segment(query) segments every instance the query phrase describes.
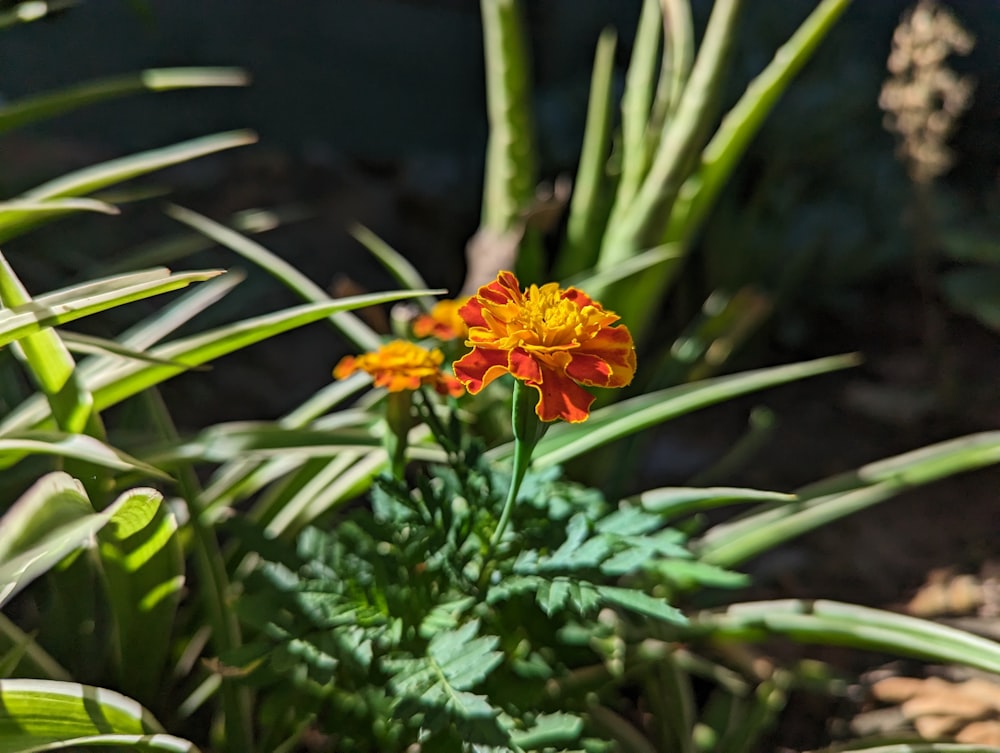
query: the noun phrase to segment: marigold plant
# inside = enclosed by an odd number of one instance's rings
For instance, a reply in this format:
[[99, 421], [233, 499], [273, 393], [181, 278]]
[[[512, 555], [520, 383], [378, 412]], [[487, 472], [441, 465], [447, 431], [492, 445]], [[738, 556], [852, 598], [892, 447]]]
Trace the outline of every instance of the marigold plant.
[[456, 299], [446, 299], [437, 302], [428, 313], [418, 316], [413, 323], [413, 333], [418, 337], [433, 337], [445, 341], [466, 337], [468, 333], [468, 326], [459, 311], [470, 300], [469, 296]]
[[343, 379], [358, 371], [364, 371], [372, 376], [376, 387], [385, 387], [390, 392], [412, 391], [424, 386], [433, 387], [439, 394], [457, 396], [463, 393], [463, 387], [457, 379], [442, 372], [441, 367], [444, 357], [439, 349], [429, 350], [418, 345], [404, 340], [394, 340], [374, 351], [357, 356], [345, 356], [335, 367], [333, 374], [337, 379]]
[[627, 326], [615, 324], [620, 318], [576, 288], [561, 289], [556, 283], [533, 286], [522, 292], [515, 274], [501, 270], [496, 280], [482, 287], [459, 312], [470, 328], [467, 343], [473, 350], [454, 364], [455, 375], [473, 395], [507, 372], [537, 391], [539, 398], [535, 408], [538, 418], [547, 422], [559, 419], [574, 423], [586, 420], [595, 397], [582, 386], [623, 387], [631, 383], [636, 367], [635, 346]]

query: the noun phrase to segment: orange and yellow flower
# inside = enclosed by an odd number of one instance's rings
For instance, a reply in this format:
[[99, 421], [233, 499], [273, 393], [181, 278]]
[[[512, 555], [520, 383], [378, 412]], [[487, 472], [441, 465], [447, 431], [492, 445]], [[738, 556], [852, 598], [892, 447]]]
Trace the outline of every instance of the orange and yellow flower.
[[376, 387], [384, 387], [390, 392], [414, 391], [423, 386], [432, 386], [438, 393], [459, 396], [465, 391], [457, 379], [442, 372], [441, 367], [444, 357], [439, 349], [430, 350], [404, 340], [396, 340], [381, 346], [378, 350], [357, 356], [346, 356], [338, 363], [333, 372], [334, 378], [343, 379], [358, 371], [364, 371], [372, 376]]
[[632, 381], [636, 366], [635, 348], [631, 335], [624, 325], [614, 325], [620, 318], [576, 288], [561, 289], [556, 283], [530, 287], [523, 293], [515, 274], [503, 270], [494, 281], [482, 287], [459, 312], [470, 328], [467, 343], [473, 350], [454, 364], [455, 374], [471, 393], [476, 394], [496, 378], [508, 373], [537, 390], [540, 395], [535, 410], [542, 422], [561, 418], [570, 422], [581, 422], [587, 418], [594, 398], [583, 386], [624, 387]]
[[466, 323], [459, 313], [460, 309], [468, 302], [469, 296], [454, 300], [448, 299], [439, 301], [432, 307], [429, 313], [418, 316], [413, 323], [413, 331], [416, 337], [425, 337], [432, 336], [443, 341], [466, 337], [468, 333], [468, 328]]

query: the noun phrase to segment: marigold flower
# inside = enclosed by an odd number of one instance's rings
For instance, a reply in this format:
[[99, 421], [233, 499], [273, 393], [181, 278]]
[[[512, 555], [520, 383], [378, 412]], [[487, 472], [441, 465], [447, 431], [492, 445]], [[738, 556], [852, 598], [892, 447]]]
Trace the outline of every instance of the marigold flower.
[[419, 316], [413, 321], [413, 332], [418, 337], [432, 336], [440, 340], [449, 340], [466, 337], [468, 333], [468, 326], [458, 311], [468, 302], [469, 296], [454, 300], [448, 299], [439, 301], [433, 306], [430, 312]]
[[522, 293], [515, 274], [503, 270], [494, 281], [480, 288], [478, 293], [459, 311], [470, 328], [466, 344], [474, 349], [454, 364], [455, 374], [471, 393], [476, 394], [496, 378], [508, 373], [537, 390], [540, 395], [535, 410], [541, 421], [553, 421], [559, 417], [572, 423], [587, 419], [594, 397], [580, 385], [621, 388], [631, 383], [636, 367], [635, 347], [630, 333], [625, 325], [611, 326], [620, 319], [576, 288], [560, 289], [556, 283], [530, 287]]
[[457, 379], [442, 372], [440, 368], [445, 357], [439, 349], [430, 350], [404, 340], [396, 340], [381, 346], [378, 350], [357, 356], [345, 356], [335, 367], [333, 374], [337, 379], [343, 379], [358, 371], [364, 371], [372, 376], [376, 387], [385, 387], [390, 392], [413, 391], [424, 385], [433, 387], [439, 394], [457, 396], [463, 393], [463, 387]]

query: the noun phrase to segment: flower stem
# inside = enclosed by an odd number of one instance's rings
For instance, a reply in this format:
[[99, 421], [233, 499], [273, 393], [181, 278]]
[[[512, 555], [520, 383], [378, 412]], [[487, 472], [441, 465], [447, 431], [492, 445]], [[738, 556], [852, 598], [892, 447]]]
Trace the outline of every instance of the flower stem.
[[512, 421], [514, 441], [513, 473], [500, 519], [490, 541], [490, 550], [494, 550], [502, 538], [508, 523], [517, 495], [530, 463], [532, 453], [542, 433], [535, 410], [536, 394], [520, 380], [515, 380], [512, 404]]
[[406, 456], [408, 432], [413, 425], [413, 419], [411, 414], [412, 400], [412, 392], [406, 391], [389, 393], [386, 413], [387, 431], [383, 438], [383, 445], [389, 457], [391, 473], [394, 478], [401, 481], [405, 478]]

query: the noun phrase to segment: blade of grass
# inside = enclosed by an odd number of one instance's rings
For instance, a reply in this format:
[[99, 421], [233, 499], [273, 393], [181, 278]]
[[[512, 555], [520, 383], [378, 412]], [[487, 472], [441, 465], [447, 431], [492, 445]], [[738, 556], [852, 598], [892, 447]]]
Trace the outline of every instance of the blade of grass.
[[655, 143], [652, 151], [645, 136], [657, 83], [659, 53], [663, 36], [663, 20], [659, 0], [643, 0], [631, 58], [629, 63], [621, 105], [622, 115], [622, 171], [611, 219], [611, 223], [619, 222], [619, 215], [631, 205], [647, 173], [655, 150]]
[[826, 600], [811, 601], [788, 599], [782, 600], [733, 604], [723, 612], [699, 614], [693, 618], [689, 629], [693, 635], [721, 640], [760, 641], [775, 635], [782, 635], [798, 642], [838, 645], [910, 656], [945, 664], [956, 663], [994, 673], [1000, 672], [1000, 643], [930, 621], [876, 609]]
[[749, 85], [734, 107], [729, 111], [702, 153], [699, 167], [687, 180], [671, 212], [664, 240], [690, 240], [697, 231], [738, 161], [785, 89], [849, 5], [852, 0], [822, 0], [792, 36], [776, 53], [772, 61]]
[[865, 508], [896, 495], [909, 488], [962, 472], [1000, 462], [1000, 431], [982, 433], [943, 442], [866, 466], [854, 473], [839, 475], [828, 481], [806, 487], [798, 493], [801, 501], [751, 513], [733, 521], [717, 525], [692, 544], [700, 560], [726, 568], [732, 567], [785, 541], [851, 513]]
[[[376, 258], [400, 286], [407, 289], [425, 289], [429, 287], [417, 269], [403, 256], [368, 228], [360, 224], [356, 224], [349, 228], [349, 233]], [[417, 299], [423, 310], [429, 310], [434, 304], [434, 298], [421, 297]]]
[[[254, 143], [257, 137], [251, 131], [233, 131], [190, 140], [167, 147], [147, 151], [69, 173], [35, 188], [23, 194], [19, 200], [34, 202], [50, 199], [82, 196], [112, 185], [176, 164], [227, 149]], [[19, 212], [8, 212], [0, 215], [0, 243], [44, 221], [32, 211]]]
[[[333, 300], [329, 294], [293, 266], [256, 242], [227, 227], [193, 211], [176, 205], [169, 205], [165, 211], [168, 216], [193, 228], [227, 248], [258, 265], [305, 300], [318, 303]], [[329, 320], [357, 347], [367, 350], [377, 349], [381, 342], [380, 336], [357, 317], [344, 311], [332, 315]]]
[[78, 683], [28, 679], [0, 679], [0, 737], [3, 753], [33, 753], [37, 751], [86, 746], [124, 747], [166, 751], [170, 753], [197, 753], [197, 748], [189, 741], [162, 733], [162, 728], [152, 715], [133, 700], [110, 690], [82, 685]]
[[[88, 428], [96, 437], [104, 437], [104, 430], [97, 417], [93, 413], [93, 397], [80, 380], [75, 368], [75, 361], [55, 330], [48, 328], [25, 336], [17, 341], [14, 352], [23, 362], [35, 382], [46, 396], [57, 425], [67, 433], [79, 433]], [[33, 300], [7, 261], [6, 257], [0, 251], [0, 301], [8, 310], [32, 306]]]
[[[555, 424], [539, 442], [532, 458], [533, 465], [539, 468], [561, 463], [609, 442], [616, 440], [683, 414], [733, 397], [780, 384], [853, 366], [859, 362], [857, 356], [847, 355], [824, 358], [796, 364], [752, 371], [706, 380], [700, 383], [675, 387], [628, 399], [593, 412], [585, 424]], [[511, 458], [514, 443], [507, 443], [487, 451], [487, 456], [498, 460]]]
[[601, 229], [606, 218], [607, 208], [600, 205], [606, 200], [602, 193], [611, 140], [614, 86], [614, 54], [618, 37], [612, 29], [604, 29], [599, 38], [595, 54], [582, 147], [570, 204], [564, 243], [555, 262], [553, 275], [558, 279], [567, 278], [591, 267], [596, 263]]
[[48, 327], [55, 327], [99, 312], [188, 286], [192, 283], [210, 279], [222, 273], [215, 271], [171, 273], [166, 268], [117, 277], [88, 283], [37, 297], [29, 304], [0, 311], [0, 346], [41, 331]]
[[0, 107], [0, 133], [40, 120], [49, 119], [87, 105], [144, 91], [164, 91], [187, 88], [246, 86], [250, 80], [243, 70], [232, 68], [171, 68], [167, 69], [149, 69], [137, 73], [91, 81], [54, 91], [23, 98]]

